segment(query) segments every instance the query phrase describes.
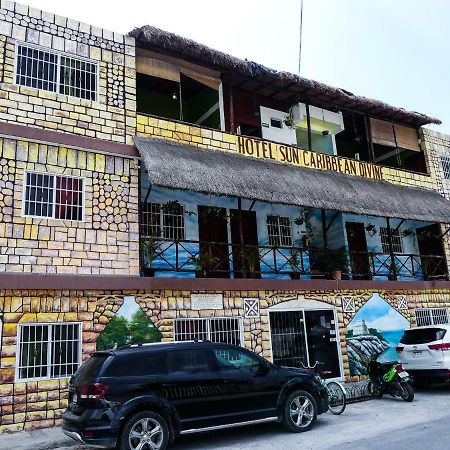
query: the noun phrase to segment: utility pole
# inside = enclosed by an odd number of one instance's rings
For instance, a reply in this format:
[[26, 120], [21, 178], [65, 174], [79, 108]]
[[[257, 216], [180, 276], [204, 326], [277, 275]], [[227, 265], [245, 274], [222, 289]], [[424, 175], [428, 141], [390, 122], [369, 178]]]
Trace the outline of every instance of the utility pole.
[[299, 56], [298, 73], [299, 77], [301, 74], [301, 66], [302, 46], [302, 35], [303, 15], [303, 0], [300, 0], [300, 20], [299, 39]]

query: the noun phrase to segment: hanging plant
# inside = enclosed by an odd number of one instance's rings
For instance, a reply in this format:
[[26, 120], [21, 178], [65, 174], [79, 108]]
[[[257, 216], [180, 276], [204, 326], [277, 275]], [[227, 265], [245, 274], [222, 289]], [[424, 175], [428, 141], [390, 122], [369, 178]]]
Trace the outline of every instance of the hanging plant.
[[401, 233], [404, 238], [405, 236], [405, 238], [409, 236], [415, 236], [416, 234], [414, 230], [410, 228], [404, 228]]
[[303, 216], [299, 216], [297, 217], [293, 220], [294, 224], [298, 225], [299, 226], [303, 225], [305, 222], [305, 218]]
[[284, 123], [287, 127], [291, 128], [295, 128], [296, 126], [295, 120], [292, 114], [291, 114], [284, 119]]
[[365, 227], [366, 232], [367, 230], [368, 235], [372, 237], [373, 236], [377, 233], [377, 229], [375, 225], [370, 223]]

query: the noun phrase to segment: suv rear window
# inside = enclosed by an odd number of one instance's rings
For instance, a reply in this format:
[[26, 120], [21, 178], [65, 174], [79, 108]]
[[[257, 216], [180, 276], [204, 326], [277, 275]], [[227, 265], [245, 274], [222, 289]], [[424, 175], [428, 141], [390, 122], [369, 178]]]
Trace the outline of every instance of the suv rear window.
[[99, 370], [103, 364], [109, 356], [108, 354], [94, 354], [80, 367], [74, 375], [72, 379], [73, 382], [79, 384], [85, 384], [90, 382], [98, 374]]
[[144, 353], [138, 352], [140, 353], [130, 354], [116, 355], [111, 362], [106, 368], [102, 376], [109, 377], [146, 376], [157, 375], [160, 371], [161, 365], [163, 361], [162, 357], [163, 353], [161, 352], [152, 352]]
[[400, 343], [407, 345], [421, 344], [425, 344], [431, 342], [443, 339], [446, 333], [446, 329], [436, 328], [427, 328], [425, 329], [414, 329], [406, 330], [401, 338]]

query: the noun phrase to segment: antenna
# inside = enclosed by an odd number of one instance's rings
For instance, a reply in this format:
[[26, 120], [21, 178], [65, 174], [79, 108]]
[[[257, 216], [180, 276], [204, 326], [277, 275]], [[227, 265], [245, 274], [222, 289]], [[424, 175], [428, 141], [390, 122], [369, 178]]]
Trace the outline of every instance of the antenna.
[[299, 57], [298, 74], [300, 77], [301, 70], [301, 66], [302, 46], [302, 35], [303, 15], [303, 0], [300, 0], [300, 19], [299, 46]]

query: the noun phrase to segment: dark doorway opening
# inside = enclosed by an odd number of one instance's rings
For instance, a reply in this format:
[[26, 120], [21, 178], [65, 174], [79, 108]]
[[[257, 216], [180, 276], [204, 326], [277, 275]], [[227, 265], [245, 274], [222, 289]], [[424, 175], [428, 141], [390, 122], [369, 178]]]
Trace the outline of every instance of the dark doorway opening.
[[230, 217], [231, 239], [233, 247], [232, 252], [233, 256], [234, 278], [260, 278], [260, 267], [258, 241], [256, 213], [254, 211], [240, 210], [230, 210]]
[[198, 218], [200, 249], [200, 257], [205, 266], [204, 275], [209, 278], [229, 278], [229, 273], [230, 269], [229, 265], [228, 232], [227, 225], [228, 221], [227, 216], [227, 212], [225, 208], [202, 206], [204, 205], [198, 205]]
[[348, 246], [350, 254], [350, 269], [353, 279], [358, 280], [366, 280], [371, 279], [370, 270], [370, 264], [368, 254], [366, 235], [364, 224], [356, 222], [346, 222], [346, 230]]
[[425, 280], [436, 279], [447, 279], [447, 268], [441, 232], [439, 224], [434, 224], [416, 229], [416, 231], [419, 250], [421, 257], [422, 269]]

